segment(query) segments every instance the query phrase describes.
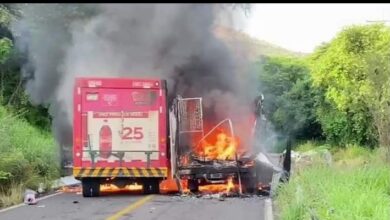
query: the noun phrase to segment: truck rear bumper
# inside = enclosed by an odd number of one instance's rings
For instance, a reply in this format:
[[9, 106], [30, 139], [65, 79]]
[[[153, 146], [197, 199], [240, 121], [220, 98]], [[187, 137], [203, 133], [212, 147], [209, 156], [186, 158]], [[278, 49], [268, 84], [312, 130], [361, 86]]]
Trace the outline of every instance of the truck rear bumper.
[[164, 167], [156, 168], [136, 168], [118, 167], [114, 168], [106, 167], [93, 167], [95, 168], [87, 167], [74, 167], [73, 170], [73, 175], [75, 178], [94, 177], [159, 177], [163, 178], [168, 176], [168, 168]]
[[212, 181], [225, 180], [230, 176], [232, 176], [237, 177], [238, 173], [238, 169], [239, 171], [241, 176], [249, 176], [253, 175], [254, 167], [241, 167], [237, 168], [236, 166], [229, 166], [219, 167], [217, 168], [213, 166], [209, 165], [203, 165], [205, 166], [187, 167], [183, 167], [179, 168], [179, 176], [183, 177], [185, 176], [190, 178], [191, 179], [205, 179], [211, 182]]

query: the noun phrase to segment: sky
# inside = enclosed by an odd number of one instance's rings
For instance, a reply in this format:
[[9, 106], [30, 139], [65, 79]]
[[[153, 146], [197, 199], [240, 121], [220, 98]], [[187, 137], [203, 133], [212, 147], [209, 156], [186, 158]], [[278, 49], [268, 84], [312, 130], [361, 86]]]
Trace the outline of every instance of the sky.
[[328, 42], [347, 25], [356, 24], [371, 24], [366, 21], [381, 20], [389, 20], [386, 24], [390, 24], [390, 4], [316, 4], [253, 4], [250, 14], [245, 18], [244, 25], [241, 30], [253, 37], [269, 42], [293, 51], [308, 53], [312, 51], [323, 42]]

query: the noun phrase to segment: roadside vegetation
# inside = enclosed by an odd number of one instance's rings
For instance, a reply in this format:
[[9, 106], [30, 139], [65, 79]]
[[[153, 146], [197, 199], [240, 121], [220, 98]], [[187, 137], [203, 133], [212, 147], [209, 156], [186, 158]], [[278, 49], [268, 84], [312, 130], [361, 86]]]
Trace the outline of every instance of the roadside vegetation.
[[50, 133], [42, 131], [32, 126], [25, 120], [21, 119], [16, 115], [10, 114], [4, 107], [0, 107], [0, 150], [1, 154], [0, 165], [0, 207], [12, 205], [21, 202], [24, 193], [24, 189], [29, 188], [37, 191], [40, 186], [43, 190], [49, 188], [52, 180], [59, 177], [59, 159], [56, 145]]
[[[286, 220], [325, 219], [333, 220], [356, 219], [370, 219], [385, 220], [390, 219], [390, 166], [385, 160], [385, 154], [382, 149], [369, 150], [362, 147], [350, 146], [333, 153], [333, 163], [329, 166], [318, 163], [314, 163], [298, 174], [294, 175], [288, 184], [282, 186], [277, 191], [275, 202], [278, 219]], [[317, 149], [314, 145], [313, 150]]]
[[14, 39], [11, 33], [10, 28], [12, 21], [20, 16], [20, 12], [16, 8], [9, 4], [0, 4], [0, 208], [16, 204], [22, 202], [26, 187], [33, 190], [38, 190], [38, 188], [47, 189], [50, 185], [51, 181], [59, 176], [59, 161], [57, 149], [58, 149], [50, 131], [50, 119], [47, 108], [43, 106], [34, 106], [30, 101], [23, 87], [24, 83], [21, 75], [21, 63], [24, 58], [23, 55], [18, 53], [14, 46]]
[[332, 153], [333, 161], [331, 165], [315, 161], [294, 173], [290, 181], [278, 190], [276, 196], [276, 207], [279, 219], [311, 219], [390, 219], [390, 120], [390, 70], [389, 66], [390, 50], [390, 27], [381, 24], [359, 25], [347, 27], [335, 36], [333, 40], [318, 47], [313, 54], [299, 59], [291, 57], [272, 57], [257, 63], [260, 69], [259, 77], [262, 84], [260, 88], [265, 94], [265, 114], [274, 126], [275, 133], [295, 141], [294, 151], [302, 152], [328, 150]]

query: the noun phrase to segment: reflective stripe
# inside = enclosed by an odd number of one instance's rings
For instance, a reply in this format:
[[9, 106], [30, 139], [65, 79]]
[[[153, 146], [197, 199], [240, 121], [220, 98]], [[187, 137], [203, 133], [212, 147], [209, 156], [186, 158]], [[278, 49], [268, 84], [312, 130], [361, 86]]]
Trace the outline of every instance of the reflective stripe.
[[106, 167], [106, 168], [101, 167], [91, 168], [87, 168], [83, 167], [83, 168], [78, 167], [73, 169], [73, 176], [78, 177], [109, 177], [113, 176], [134, 177], [166, 177], [168, 172], [167, 173], [167, 168], [136, 168], [134, 167], [130, 168], [122, 167], [110, 168]]

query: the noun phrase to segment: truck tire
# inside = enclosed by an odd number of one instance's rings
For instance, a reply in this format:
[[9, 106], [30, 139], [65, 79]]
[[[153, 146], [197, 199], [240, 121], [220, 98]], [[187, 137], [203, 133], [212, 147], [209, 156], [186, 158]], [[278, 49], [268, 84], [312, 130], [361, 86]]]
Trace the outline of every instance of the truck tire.
[[97, 179], [83, 179], [82, 182], [82, 191], [83, 197], [98, 197], [100, 194], [100, 181]]
[[257, 183], [256, 178], [249, 176], [245, 176], [247, 177], [242, 178], [242, 185], [245, 190], [245, 192], [249, 194], [253, 194], [256, 193], [257, 184], [255, 183]]
[[197, 179], [189, 179], [188, 182], [188, 187], [190, 191], [190, 192], [195, 193], [199, 192], [199, 183]]
[[160, 192], [159, 187], [159, 183], [160, 183], [158, 179], [146, 179], [145, 181], [144, 179], [143, 188], [144, 194], [159, 194]]

